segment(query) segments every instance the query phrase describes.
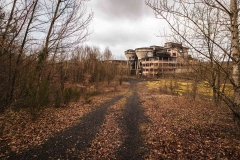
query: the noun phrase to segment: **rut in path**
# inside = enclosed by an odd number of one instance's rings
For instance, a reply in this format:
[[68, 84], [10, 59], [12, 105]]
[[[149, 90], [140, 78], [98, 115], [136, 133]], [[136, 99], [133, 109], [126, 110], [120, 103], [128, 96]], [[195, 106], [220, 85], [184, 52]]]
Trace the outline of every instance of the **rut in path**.
[[10, 153], [10, 157], [5, 157], [8, 159], [18, 159], [16, 160], [25, 159], [23, 160], [32, 159], [76, 159], [78, 158], [72, 156], [74, 155], [66, 151], [73, 148], [74, 148], [80, 152], [91, 145], [91, 142], [94, 138], [98, 130], [99, 126], [103, 123], [108, 107], [112, 105], [123, 97], [124, 96], [118, 96], [107, 102], [101, 105], [95, 110], [83, 117], [81, 119], [80, 123], [64, 131], [57, 133], [54, 137], [50, 138], [47, 142], [40, 146], [29, 150], [20, 154], [12, 155]]
[[[25, 159], [23, 160], [32, 159], [77, 159], [77, 154], [80, 154], [88, 148], [91, 147], [91, 143], [94, 139], [97, 133], [99, 128], [103, 123], [109, 107], [124, 97], [124, 95], [120, 95], [105, 103], [101, 105], [91, 112], [80, 119], [80, 123], [65, 130], [56, 134], [42, 145], [38, 147], [33, 148], [29, 150], [19, 154], [10, 154], [9, 153], [10, 157], [4, 157], [7, 159]], [[123, 117], [120, 121], [123, 131], [126, 136], [126, 139], [123, 139], [123, 143], [120, 147], [116, 154], [116, 159], [144, 159], [144, 156], [147, 155], [147, 148], [144, 144], [142, 140], [142, 134], [139, 128], [140, 124], [148, 122], [147, 118], [143, 114], [144, 112], [141, 106], [137, 92], [136, 86], [139, 80], [127, 79], [130, 83], [130, 89], [134, 94], [127, 98], [126, 108], [123, 112]], [[73, 148], [77, 151], [77, 153], [67, 152]]]
[[144, 114], [143, 108], [142, 110], [141, 105], [139, 98], [136, 87], [138, 80], [131, 80], [130, 83], [131, 83], [131, 87], [133, 91], [133, 95], [129, 97], [128, 97], [127, 101], [126, 108], [123, 114], [122, 124], [125, 132], [127, 136], [117, 155], [117, 159], [127, 159], [131, 160], [136, 159], [136, 160], [143, 159], [146, 154], [147, 156], [147, 148], [144, 144], [142, 140], [142, 134], [139, 128], [140, 124], [144, 123], [148, 123], [148, 119]]

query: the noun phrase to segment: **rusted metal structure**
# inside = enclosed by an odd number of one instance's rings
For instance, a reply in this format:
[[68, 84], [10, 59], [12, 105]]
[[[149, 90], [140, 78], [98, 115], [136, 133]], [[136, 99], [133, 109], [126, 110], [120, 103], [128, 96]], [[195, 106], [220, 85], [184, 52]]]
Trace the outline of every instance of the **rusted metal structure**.
[[186, 64], [186, 60], [188, 56], [188, 49], [187, 47], [183, 47], [182, 44], [170, 42], [167, 42], [163, 47], [161, 46], [153, 46], [141, 48], [137, 48], [134, 50], [131, 49], [124, 52], [128, 60], [129, 65], [128, 63], [129, 69], [130, 69], [132, 74], [138, 74], [146, 76], [159, 76], [166, 73], [170, 73], [179, 72], [181, 71], [181, 67], [185, 64]]

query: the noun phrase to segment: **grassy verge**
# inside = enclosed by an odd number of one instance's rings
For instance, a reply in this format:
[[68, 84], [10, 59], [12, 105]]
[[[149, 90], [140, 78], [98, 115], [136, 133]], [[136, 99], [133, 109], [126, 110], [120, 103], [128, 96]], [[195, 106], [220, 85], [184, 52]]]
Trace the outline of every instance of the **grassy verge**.
[[[151, 81], [147, 81], [147, 85], [149, 89], [158, 89], [163, 92], [167, 93], [171, 93], [180, 96], [190, 96], [193, 94], [194, 90], [194, 83], [191, 81], [187, 81], [172, 79], [158, 79], [160, 80]], [[212, 100], [213, 94], [213, 93], [212, 89], [210, 85], [207, 81], [204, 81], [197, 83], [196, 91], [196, 95], [199, 97], [210, 100]], [[226, 84], [225, 86], [225, 90], [224, 92], [227, 96], [232, 97], [234, 93], [231, 84]], [[221, 89], [220, 90], [222, 89], [223, 85], [221, 85]]]

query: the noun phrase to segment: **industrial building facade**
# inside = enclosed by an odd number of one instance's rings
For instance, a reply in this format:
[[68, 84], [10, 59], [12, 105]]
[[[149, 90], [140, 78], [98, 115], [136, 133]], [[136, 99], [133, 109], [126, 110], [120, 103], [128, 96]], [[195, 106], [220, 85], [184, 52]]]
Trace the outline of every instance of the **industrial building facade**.
[[130, 69], [132, 74], [134, 74], [146, 76], [161, 76], [162, 74], [169, 73], [173, 73], [181, 71], [182, 66], [186, 65], [186, 60], [188, 56], [188, 49], [187, 47], [183, 47], [182, 44], [170, 42], [166, 42], [163, 47], [161, 46], [153, 46], [141, 48], [136, 48], [135, 50], [131, 49], [125, 51], [126, 58], [127, 56], [129, 69]]

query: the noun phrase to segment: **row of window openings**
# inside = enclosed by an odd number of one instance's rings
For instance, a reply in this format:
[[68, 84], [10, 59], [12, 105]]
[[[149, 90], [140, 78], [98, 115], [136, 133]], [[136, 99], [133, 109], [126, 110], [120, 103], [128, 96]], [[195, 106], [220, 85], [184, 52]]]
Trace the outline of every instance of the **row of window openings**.
[[[184, 51], [181, 49], [179, 49], [180, 54], [182, 52]], [[167, 49], [167, 52], [169, 52], [173, 49]]]
[[[176, 57], [178, 55], [176, 53], [172, 53], [172, 57]], [[134, 60], [135, 58], [135, 56], [131, 56], [133, 57], [129, 57], [129, 60]], [[168, 52], [170, 51], [169, 49]]]
[[173, 63], [167, 64], [162, 64], [156, 63], [154, 64], [142, 64], [143, 67], [147, 66], [145, 67], [152, 66], [178, 66], [175, 64], [171, 64]]
[[148, 72], [148, 71], [153, 72], [153, 71], [156, 72], [161, 71], [158, 69], [143, 69], [143, 71]]
[[155, 58], [144, 59], [143, 62], [148, 61], [155, 61], [157, 60], [162, 61], [176, 61], [176, 58], [171, 58], [173, 57], [169, 58], [157, 58], [159, 57]]

